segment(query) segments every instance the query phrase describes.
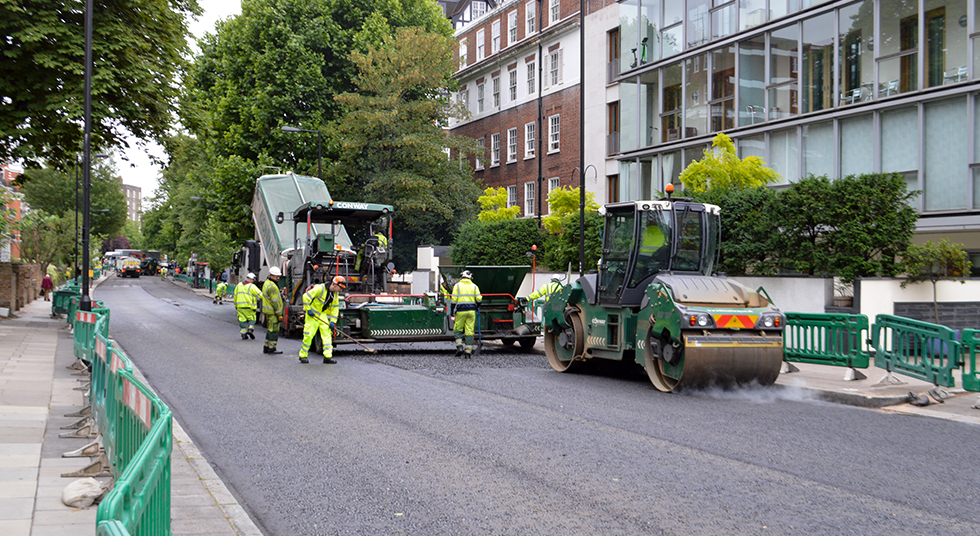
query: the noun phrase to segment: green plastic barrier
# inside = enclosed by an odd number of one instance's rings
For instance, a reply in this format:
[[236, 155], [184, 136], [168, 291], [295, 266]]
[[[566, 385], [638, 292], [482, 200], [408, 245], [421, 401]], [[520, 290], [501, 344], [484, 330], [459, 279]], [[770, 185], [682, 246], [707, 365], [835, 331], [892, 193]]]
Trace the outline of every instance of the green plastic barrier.
[[980, 331], [972, 329], [966, 329], [962, 331], [962, 344], [964, 348], [965, 356], [965, 360], [964, 369], [962, 375], [962, 385], [965, 390], [975, 392], [980, 392], [980, 375], [978, 372], [976, 364], [978, 351], [980, 353]]
[[962, 366], [962, 345], [956, 338], [955, 332], [948, 327], [891, 315], [878, 314], [872, 327], [873, 343], [876, 350], [874, 361], [876, 367], [931, 382], [936, 385], [953, 388], [955, 382], [952, 371]]
[[868, 368], [870, 363], [870, 353], [866, 344], [869, 338], [869, 321], [866, 315], [804, 313], [786, 312], [786, 323], [783, 334], [784, 361], [859, 368]]
[[78, 288], [61, 288], [54, 290], [52, 300], [52, 314], [69, 314], [69, 309], [70, 299], [74, 296], [79, 296]]

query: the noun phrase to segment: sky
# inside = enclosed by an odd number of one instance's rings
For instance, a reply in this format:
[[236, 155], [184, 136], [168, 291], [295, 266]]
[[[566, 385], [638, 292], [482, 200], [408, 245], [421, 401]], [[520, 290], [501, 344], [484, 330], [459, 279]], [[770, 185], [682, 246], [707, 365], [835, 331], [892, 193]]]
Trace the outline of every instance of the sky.
[[[152, 196], [159, 183], [160, 166], [151, 163], [144, 150], [136, 147], [135, 139], [129, 139], [130, 149], [123, 153], [129, 161], [122, 160], [121, 153], [116, 152], [113, 156], [114, 163], [124, 184], [141, 187], [141, 194], [144, 199]], [[203, 13], [196, 21], [192, 21], [189, 25], [191, 33], [198, 38], [207, 33], [213, 33], [216, 21], [241, 13], [241, 0], [198, 0], [199, 5], [203, 9]], [[151, 154], [161, 159], [165, 157], [163, 149], [155, 144], [150, 144], [147, 148]], [[144, 200], [144, 210], [147, 208]], [[196, 53], [196, 46], [192, 46]]]

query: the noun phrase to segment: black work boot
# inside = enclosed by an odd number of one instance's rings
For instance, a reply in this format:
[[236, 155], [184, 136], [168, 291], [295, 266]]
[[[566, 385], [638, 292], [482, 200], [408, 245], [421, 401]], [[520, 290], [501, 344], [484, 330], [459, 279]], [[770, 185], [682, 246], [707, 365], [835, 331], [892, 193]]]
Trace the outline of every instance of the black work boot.
[[263, 346], [263, 353], [266, 354], [270, 353], [270, 348], [266, 346]]
[[300, 363], [304, 364], [308, 364], [309, 362], [307, 358], [305, 357], [300, 357], [299, 359]]
[[255, 338], [254, 334], [252, 330], [247, 331], [247, 335], [250, 339], [254, 340]]
[[242, 340], [248, 340], [248, 335], [244, 333], [242, 333], [241, 336]]
[[324, 357], [323, 359], [323, 363], [326, 364], [336, 364], [336, 362], [333, 358], [329, 357]]
[[278, 350], [274, 347], [270, 347], [272, 348], [268, 348], [266, 353], [274, 355], [277, 354], [281, 354], [284, 352]]

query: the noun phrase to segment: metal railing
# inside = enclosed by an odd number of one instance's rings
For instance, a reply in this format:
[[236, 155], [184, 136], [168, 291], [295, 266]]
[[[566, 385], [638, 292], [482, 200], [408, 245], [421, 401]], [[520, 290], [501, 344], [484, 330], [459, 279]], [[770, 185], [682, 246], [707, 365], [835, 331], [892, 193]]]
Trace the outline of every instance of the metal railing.
[[876, 367], [892, 372], [897, 372], [945, 387], [953, 387], [955, 382], [953, 371], [962, 366], [962, 347], [953, 330], [944, 326], [891, 315], [878, 314], [872, 329], [872, 343], [875, 348], [874, 362]]
[[783, 335], [784, 361], [858, 368], [868, 368], [870, 362], [869, 341], [869, 319], [864, 315], [801, 313], [786, 313], [786, 323]]

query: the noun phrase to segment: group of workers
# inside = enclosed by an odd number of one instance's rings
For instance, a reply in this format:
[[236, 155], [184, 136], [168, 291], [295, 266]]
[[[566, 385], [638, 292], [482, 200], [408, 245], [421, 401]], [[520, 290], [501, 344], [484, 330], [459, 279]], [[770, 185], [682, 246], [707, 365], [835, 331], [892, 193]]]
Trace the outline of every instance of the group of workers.
[[[242, 340], [255, 340], [254, 330], [259, 305], [266, 318], [267, 330], [263, 354], [282, 354], [277, 345], [284, 312], [284, 302], [278, 283], [282, 273], [278, 267], [271, 267], [261, 290], [255, 285], [256, 275], [249, 272], [243, 282], [235, 287], [234, 298]], [[299, 354], [299, 362], [307, 365], [310, 348], [315, 337], [319, 332], [323, 345], [322, 354], [324, 363], [333, 364], [333, 334], [340, 317], [341, 294], [347, 288], [345, 276], [335, 276], [330, 281], [310, 286], [303, 295], [304, 321], [303, 338]], [[478, 310], [483, 298], [479, 288], [472, 280], [473, 274], [468, 270], [464, 270], [448, 296], [455, 316], [454, 330], [456, 355], [469, 358], [473, 356]], [[554, 278], [529, 296], [530, 300], [545, 298], [561, 290], [562, 286], [558, 279]], [[225, 289], [222, 281], [216, 291], [215, 303], [219, 303]]]

